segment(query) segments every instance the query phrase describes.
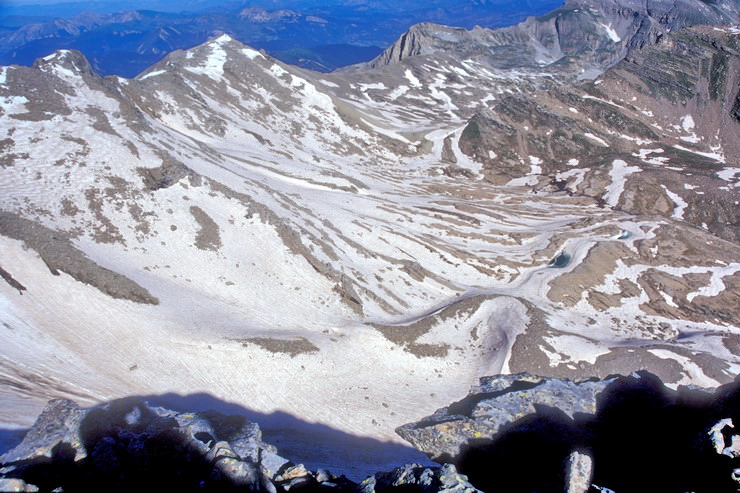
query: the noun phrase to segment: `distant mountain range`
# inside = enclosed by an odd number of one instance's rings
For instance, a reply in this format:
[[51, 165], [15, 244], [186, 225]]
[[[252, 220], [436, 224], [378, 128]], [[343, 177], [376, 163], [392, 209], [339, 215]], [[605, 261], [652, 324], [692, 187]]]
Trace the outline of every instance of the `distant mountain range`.
[[[242, 2], [216, 6], [213, 2], [188, 2], [180, 4], [164, 1], [142, 2], [156, 10], [139, 10], [109, 11], [114, 6], [126, 7], [124, 1], [101, 5], [96, 3], [62, 4], [34, 8], [11, 5], [0, 10], [0, 64], [31, 65], [36, 58], [45, 56], [59, 49], [76, 49], [86, 55], [94, 69], [102, 75], [118, 75], [133, 77], [174, 50], [191, 48], [217, 35], [226, 34], [257, 49], [262, 49], [284, 62], [323, 72], [372, 59], [413, 24], [424, 21], [467, 27], [497, 27], [515, 24], [529, 15], [542, 14], [561, 4], [559, 0], [511, 2], [501, 0], [466, 2], [447, 0], [428, 2], [413, 1], [398, 5], [379, 2], [361, 2], [345, 0], [333, 2], [250, 2], [247, 8]], [[59, 14], [56, 18], [38, 18], [38, 11]]]

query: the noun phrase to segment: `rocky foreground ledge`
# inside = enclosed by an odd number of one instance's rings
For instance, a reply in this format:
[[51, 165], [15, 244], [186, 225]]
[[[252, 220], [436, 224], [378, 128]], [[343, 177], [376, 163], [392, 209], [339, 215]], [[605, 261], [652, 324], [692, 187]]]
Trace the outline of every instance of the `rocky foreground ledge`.
[[461, 400], [420, 421], [400, 427], [397, 433], [444, 466], [435, 467], [407, 464], [388, 472], [379, 472], [359, 484], [321, 469], [312, 471], [281, 456], [274, 446], [263, 442], [259, 426], [238, 415], [228, 416], [214, 411], [183, 413], [151, 406], [139, 398], [126, 398], [86, 409], [62, 398], [50, 401], [20, 445], [0, 457], [0, 491], [266, 491], [350, 491], [368, 493], [384, 491], [453, 492], [628, 492], [740, 492], [740, 433], [734, 434], [734, 423], [740, 423], [740, 381], [713, 390], [685, 387], [671, 391], [650, 373], [640, 372], [631, 376], [577, 381], [545, 378], [524, 374], [485, 377]]

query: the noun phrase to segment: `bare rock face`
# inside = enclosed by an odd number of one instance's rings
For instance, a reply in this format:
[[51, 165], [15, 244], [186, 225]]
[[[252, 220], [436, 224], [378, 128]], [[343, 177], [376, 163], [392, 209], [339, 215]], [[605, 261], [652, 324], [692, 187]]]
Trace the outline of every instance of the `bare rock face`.
[[[555, 491], [586, 492], [590, 487], [629, 491], [687, 491], [692, 490], [731, 491], [736, 485], [733, 475], [733, 461], [739, 439], [733, 427], [733, 418], [739, 414], [740, 381], [721, 387], [713, 392], [690, 388], [669, 390], [652, 374], [640, 372], [628, 377], [574, 381], [536, 377], [526, 374], [486, 377], [463, 399], [418, 422], [402, 426], [396, 432], [433, 458], [454, 464], [482, 491]], [[529, 457], [537, 456], [537, 475], [531, 474]], [[624, 475], [624, 469], [630, 467], [634, 474]]]
[[540, 68], [544, 66], [563, 75], [570, 71], [572, 76], [592, 78], [621, 59], [629, 52], [655, 43], [667, 33], [687, 26], [737, 23], [740, 13], [735, 2], [703, 2], [699, 0], [659, 0], [648, 4], [637, 1], [626, 2], [609, 0], [590, 1], [570, 0], [561, 7], [541, 17], [531, 17], [521, 24], [512, 27], [493, 30], [476, 27], [471, 31], [426, 23], [414, 25], [393, 44], [373, 61], [359, 65], [354, 69], [375, 68], [397, 63], [414, 56], [450, 51], [469, 57], [484, 56], [493, 68]]

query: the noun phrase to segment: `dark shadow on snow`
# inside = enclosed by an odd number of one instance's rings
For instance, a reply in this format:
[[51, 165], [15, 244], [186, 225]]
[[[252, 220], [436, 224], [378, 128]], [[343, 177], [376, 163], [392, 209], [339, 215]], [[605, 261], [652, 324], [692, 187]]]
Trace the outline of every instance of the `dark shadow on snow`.
[[[410, 446], [353, 435], [319, 423], [310, 423], [286, 412], [261, 413], [236, 404], [223, 401], [205, 393], [184, 395], [171, 394], [142, 396], [151, 406], [159, 406], [182, 412], [193, 412], [213, 410], [226, 414], [242, 415], [260, 426], [264, 441], [277, 447], [280, 454], [296, 463], [302, 463], [311, 469], [326, 468], [337, 474], [344, 474], [351, 479], [358, 481], [375, 472], [392, 468], [407, 463], [414, 462], [426, 465], [436, 465], [422, 453]], [[354, 410], [337, 408], [332, 412], [339, 413], [350, 413]]]
[[[431, 465], [435, 463], [410, 446], [352, 435], [322, 424], [310, 423], [284, 412], [262, 413], [204, 394], [179, 395], [169, 394], [131, 397], [110, 401], [108, 410], [96, 408], [85, 417], [80, 427], [84, 447], [91, 455], [86, 459], [74, 463], [74, 449], [66, 444], [55, 447], [51, 458], [40, 458], [24, 464], [17, 476], [45, 491], [61, 486], [64, 491], [91, 491], [86, 485], [94, 485], [97, 491], [160, 491], [221, 490], [236, 487], [223, 480], [201, 484], [214, 466], [205, 461], [202, 451], [195, 450], [176, 433], [164, 430], [140, 444], [141, 439], [130, 435], [137, 429], [121, 422], [130, 411], [123, 412], [143, 400], [152, 407], [161, 407], [184, 413], [208, 411], [244, 417], [260, 426], [264, 442], [276, 446], [279, 454], [297, 464], [303, 463], [311, 470], [323, 468], [358, 481], [379, 471], [386, 471], [403, 464], [413, 462]], [[27, 430], [4, 430], [2, 436], [7, 438], [4, 452], [18, 444]], [[148, 423], [153, 413], [149, 408], [140, 406], [139, 418], [142, 423]], [[204, 443], [214, 437], [203, 437]], [[339, 409], [335, 412], [350, 412]]]

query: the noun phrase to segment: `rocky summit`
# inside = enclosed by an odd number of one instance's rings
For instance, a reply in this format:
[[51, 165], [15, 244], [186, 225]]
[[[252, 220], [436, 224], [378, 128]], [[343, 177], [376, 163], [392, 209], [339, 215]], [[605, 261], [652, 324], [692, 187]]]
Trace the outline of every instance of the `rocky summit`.
[[[523, 395], [542, 386], [538, 399], [519, 403], [509, 391], [502, 412], [531, 413], [562, 394], [577, 398], [559, 417], [572, 420], [590, 412], [599, 385], [581, 380], [650, 371], [671, 387], [716, 388], [734, 381], [740, 367], [740, 265], [738, 189], [740, 182], [740, 18], [737, 1], [667, 0], [628, 2], [570, 0], [551, 13], [509, 28], [464, 30], [427, 23], [413, 27], [375, 61], [334, 73], [317, 73], [280, 62], [223, 34], [189, 50], [175, 51], [134, 78], [100, 77], [81, 53], [65, 49], [37, 59], [33, 67], [0, 66], [0, 424], [6, 430], [28, 428], [50, 399], [74, 401], [85, 409], [134, 394], [158, 406], [177, 401], [182, 409], [247, 415], [297, 464], [334, 471], [354, 481], [407, 462], [420, 465], [402, 477], [444, 482], [428, 460], [393, 432], [464, 397], [471, 383], [486, 375], [540, 374], [521, 388]], [[235, 470], [253, 471], [227, 435], [209, 432]], [[175, 429], [174, 418], [148, 411], [144, 434]], [[491, 434], [509, 425], [470, 418], [459, 426]], [[188, 452], [200, 479], [210, 477], [213, 460]], [[430, 452], [433, 457], [458, 454], [466, 445], [458, 438]], [[575, 469], [587, 467], [587, 454], [571, 458]]]

